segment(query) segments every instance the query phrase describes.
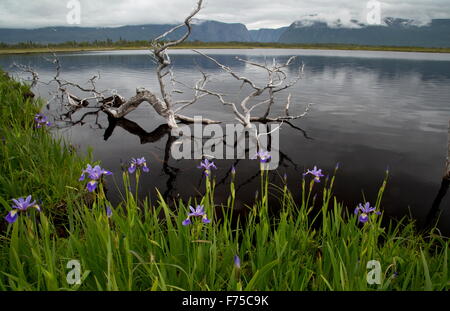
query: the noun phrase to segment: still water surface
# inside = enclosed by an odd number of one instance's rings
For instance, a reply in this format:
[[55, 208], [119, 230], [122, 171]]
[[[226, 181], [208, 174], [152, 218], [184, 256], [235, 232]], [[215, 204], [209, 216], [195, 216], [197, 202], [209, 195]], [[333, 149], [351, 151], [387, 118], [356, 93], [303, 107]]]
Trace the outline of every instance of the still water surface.
[[[284, 124], [280, 133], [281, 162], [279, 169], [271, 174], [271, 181], [281, 185], [281, 176], [287, 172], [290, 189], [297, 190], [304, 170], [316, 165], [329, 174], [340, 163], [335, 192], [339, 199], [351, 207], [365, 199], [374, 202], [387, 168], [391, 174], [381, 207], [389, 217], [398, 218], [410, 214], [421, 223], [426, 218], [441, 183], [447, 150], [447, 137], [450, 114], [450, 54], [349, 51], [288, 50], [254, 49], [250, 50], [204, 50], [240, 74], [261, 83], [265, 82], [263, 72], [237, 61], [234, 56], [256, 62], [286, 61], [292, 54], [299, 57], [288, 73], [293, 77], [302, 61], [305, 65], [304, 78], [291, 90], [293, 101], [291, 113], [301, 113], [307, 103], [315, 103], [308, 117], [292, 122], [297, 128]], [[166, 152], [169, 138], [161, 124], [165, 122], [145, 103], [115, 127], [109, 125], [106, 115], [100, 114], [96, 124], [95, 116], [85, 118], [86, 123], [58, 130], [83, 152], [92, 145], [94, 159], [102, 161], [102, 166], [114, 171], [116, 183], [121, 184], [120, 163], [128, 161], [132, 157], [145, 156], [152, 171], [141, 178], [140, 195], [155, 198], [155, 188], [160, 189], [166, 197], [178, 197], [185, 198], [203, 192], [202, 173], [196, 167], [199, 161], [173, 160]], [[63, 78], [82, 84], [94, 75], [100, 73], [98, 89], [113, 89], [126, 98], [134, 95], [135, 89], [141, 86], [158, 93], [152, 60], [148, 51], [110, 51], [59, 54]], [[200, 77], [197, 65], [213, 77], [208, 88], [229, 95], [229, 99], [242, 98], [248, 91], [206, 59], [188, 50], [176, 50], [171, 52], [176, 79], [192, 85]], [[236, 164], [238, 196], [242, 204], [251, 203], [259, 186], [258, 162], [249, 160], [217, 160], [218, 170], [214, 172], [217, 179], [217, 202], [225, 201], [228, 192], [230, 166]], [[54, 66], [44, 59], [45, 55], [0, 56], [0, 66], [9, 71], [14, 71], [10, 66], [14, 62], [34, 67], [39, 73], [41, 81], [50, 81], [54, 73]], [[233, 122], [233, 115], [213, 98], [207, 98], [184, 113], [190, 115], [196, 115]], [[443, 210], [440, 226], [444, 233], [450, 234], [450, 194], [440, 204]], [[35, 91], [42, 97], [49, 98], [50, 86], [40, 85]], [[279, 112], [284, 108], [287, 93], [279, 97]], [[114, 202], [119, 200], [118, 193], [110, 190], [109, 196]], [[52, 105], [50, 114], [58, 114]], [[179, 98], [189, 97], [189, 91]]]

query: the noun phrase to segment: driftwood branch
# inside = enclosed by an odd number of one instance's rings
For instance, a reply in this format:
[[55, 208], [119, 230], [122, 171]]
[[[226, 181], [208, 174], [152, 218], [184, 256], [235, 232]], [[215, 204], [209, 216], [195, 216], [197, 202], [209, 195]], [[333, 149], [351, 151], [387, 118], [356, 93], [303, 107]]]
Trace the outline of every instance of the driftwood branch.
[[[132, 111], [136, 109], [142, 102], [146, 102], [150, 104], [159, 115], [169, 120], [170, 120], [172, 116], [176, 120], [189, 123], [194, 123], [194, 118], [193, 118], [178, 114], [171, 114], [172, 111], [168, 109], [164, 102], [158, 99], [154, 94], [147, 90], [143, 89], [138, 89], [135, 96], [131, 98], [127, 101], [122, 104], [117, 108], [111, 107], [104, 110], [107, 114], [114, 118], [122, 118]], [[219, 123], [218, 121], [211, 120], [207, 119], [203, 119], [202, 122], [206, 124]], [[171, 127], [175, 126], [169, 123], [167, 124]]]
[[[173, 110], [172, 98], [166, 88], [166, 83], [164, 79], [171, 73], [169, 69], [172, 63], [166, 49], [182, 43], [188, 38], [192, 31], [191, 20], [201, 9], [203, 0], [198, 0], [196, 7], [193, 11], [185, 20], [183, 24], [174, 27], [152, 41], [154, 59], [157, 64], [156, 72], [159, 84], [160, 91], [164, 102], [166, 106], [166, 117], [169, 127], [177, 127], [175, 120], [175, 113]], [[176, 40], [164, 42], [161, 40], [166, 40], [167, 36], [183, 26], [185, 26], [187, 30], [183, 36]]]
[[[185, 41], [191, 33], [192, 29], [191, 23], [192, 19], [202, 8], [203, 0], [199, 0], [196, 6], [190, 15], [185, 19], [184, 23], [174, 27], [163, 34], [154, 39], [152, 43], [153, 53], [153, 58], [157, 65], [156, 73], [162, 98], [160, 99], [154, 94], [147, 90], [143, 89], [137, 91], [135, 96], [131, 98], [120, 106], [115, 108], [106, 108], [104, 111], [114, 118], [121, 118], [138, 107], [143, 102], [148, 102], [160, 116], [166, 119], [167, 124], [171, 128], [177, 127], [177, 121], [193, 123], [195, 118], [179, 114], [180, 111], [198, 102], [198, 100], [207, 95], [198, 91], [199, 88], [204, 88], [209, 78], [202, 72], [202, 78], [197, 83], [194, 88], [194, 98], [190, 100], [178, 101], [174, 102], [171, 96], [172, 92], [177, 93], [183, 93], [178, 90], [167, 91], [168, 77], [174, 85], [176, 82], [171, 67], [172, 63], [169, 55], [167, 52], [168, 48], [178, 45]], [[166, 41], [167, 37], [174, 32], [182, 27], [186, 27], [186, 32], [178, 40]], [[202, 122], [206, 124], [217, 123], [221, 122], [203, 118]]]
[[[194, 122], [194, 118], [180, 114], [179, 112], [199, 101], [198, 100], [207, 95], [195, 90], [194, 99], [175, 102], [172, 101], [171, 93], [167, 89], [167, 83], [166, 78], [170, 77], [173, 84], [175, 80], [171, 68], [171, 61], [167, 51], [168, 48], [184, 42], [189, 36], [192, 30], [190, 23], [193, 17], [200, 11], [203, 0], [199, 0], [193, 12], [185, 19], [184, 23], [175, 27], [158, 37], [152, 43], [154, 61], [158, 64], [156, 72], [162, 97], [158, 99], [157, 95], [146, 89], [137, 89], [135, 95], [127, 100], [123, 97], [113, 92], [112, 96], [106, 95], [109, 90], [99, 91], [96, 87], [96, 81], [100, 78], [100, 74], [92, 76], [88, 81], [89, 86], [84, 86], [61, 78], [61, 71], [62, 67], [59, 58], [53, 52], [53, 59], [47, 59], [55, 65], [55, 75], [50, 83], [54, 81], [57, 85], [57, 96], [68, 110], [66, 116], [69, 117], [78, 110], [85, 108], [99, 108], [110, 117], [119, 119], [124, 117], [137, 108], [144, 102], [149, 103], [153, 108], [155, 112], [166, 120], [167, 125], [171, 128], [177, 127], [177, 121], [188, 123]], [[183, 36], [176, 40], [170, 41], [164, 41], [167, 36], [183, 26], [187, 29]], [[208, 80], [208, 78], [204, 73], [202, 77], [193, 89], [198, 88], [205, 87]], [[34, 77], [38, 77], [36, 73], [23, 65], [22, 70], [32, 73]], [[202, 122], [207, 124], [220, 122], [218, 121], [203, 118]], [[82, 98], [73, 93], [76, 92], [89, 95]], [[182, 91], [174, 90], [176, 94]], [[93, 106], [90, 103], [95, 102]]]
[[15, 63], [15, 61], [12, 65], [12, 67], [14, 67], [25, 73], [31, 74], [32, 81], [31, 86], [32, 87], [36, 86], [37, 83], [39, 79], [39, 75], [38, 74], [32, 67], [24, 65], [18, 64]]
[[[291, 57], [284, 63], [278, 64], [274, 58], [272, 65], [258, 63], [242, 59], [238, 57], [236, 59], [239, 61], [258, 68], [264, 70], [267, 75], [267, 82], [263, 85], [259, 86], [249, 78], [239, 75], [229, 67], [222, 64], [214, 58], [199, 51], [193, 50], [198, 54], [210, 60], [223, 70], [231, 75], [235, 79], [242, 82], [242, 85], [247, 85], [251, 88], [251, 92], [238, 103], [232, 102], [225, 100], [225, 95], [214, 91], [209, 90], [204, 86], [197, 86], [196, 90], [216, 97], [223, 105], [230, 106], [237, 120], [247, 127], [250, 127], [252, 122], [279, 122], [298, 119], [307, 115], [311, 107], [312, 103], [308, 104], [305, 110], [302, 114], [294, 115], [290, 115], [289, 110], [291, 105], [292, 95], [289, 94], [285, 108], [285, 115], [277, 116], [270, 116], [271, 111], [276, 101], [275, 94], [290, 88], [296, 84], [303, 77], [304, 65], [299, 66], [298, 75], [291, 81], [287, 81], [288, 77], [284, 69], [292, 65], [296, 57]], [[259, 116], [252, 116], [252, 112], [259, 107], [266, 107], [263, 115]], [[262, 96], [267, 98], [251, 104], [251, 103]]]
[[[182, 115], [180, 112], [193, 105], [206, 96], [216, 97], [222, 105], [230, 107], [237, 121], [249, 128], [253, 122], [282, 122], [302, 118], [309, 112], [311, 104], [307, 105], [303, 113], [295, 115], [290, 113], [292, 98], [291, 94], [288, 96], [283, 115], [272, 115], [271, 113], [277, 101], [276, 94], [293, 86], [301, 79], [303, 72], [303, 64], [299, 67], [298, 74], [292, 81], [288, 81], [288, 76], [284, 70], [294, 63], [295, 57], [290, 57], [286, 62], [279, 64], [274, 58], [271, 65], [267, 64], [261, 64], [237, 57], [237, 60], [253, 67], [263, 70], [267, 76], [266, 84], [259, 85], [249, 78], [239, 75], [229, 67], [222, 64], [212, 57], [198, 51], [195, 52], [210, 60], [235, 79], [250, 87], [250, 92], [239, 102], [232, 102], [227, 100], [224, 94], [208, 89], [207, 84], [210, 78], [200, 69], [202, 76], [194, 86], [188, 86], [176, 80], [172, 71], [172, 63], [167, 49], [185, 42], [192, 32], [192, 19], [202, 8], [203, 0], [198, 0], [194, 9], [186, 18], [182, 24], [176, 26], [162, 34], [152, 41], [152, 53], [153, 59], [156, 64], [156, 75], [161, 96], [142, 88], [136, 90], [136, 94], [127, 100], [112, 90], [97, 90], [96, 83], [100, 77], [100, 73], [89, 79], [84, 86], [61, 78], [61, 64], [57, 56], [53, 53], [53, 59], [49, 59], [55, 66], [55, 75], [49, 84], [53, 82], [57, 84], [57, 95], [53, 98], [59, 98], [68, 111], [66, 115], [70, 119], [72, 114], [83, 108], [98, 109], [104, 112], [111, 118], [119, 119], [124, 117], [139, 107], [142, 103], [147, 102], [159, 116], [163, 117], [170, 128], [178, 127], [177, 122], [191, 123], [195, 121], [193, 117]], [[182, 90], [176, 89], [177, 84], [194, 91], [193, 98], [186, 100], [173, 101], [172, 94], [183, 94]], [[168, 36], [185, 27], [185, 32], [178, 39], [168, 40]], [[38, 79], [37, 73], [26, 67], [18, 67], [32, 74], [33, 81]], [[204, 124], [220, 123], [220, 121], [201, 118]], [[257, 108], [263, 108], [264, 112], [260, 115], [254, 115]], [[169, 88], [171, 83], [173, 88]]]

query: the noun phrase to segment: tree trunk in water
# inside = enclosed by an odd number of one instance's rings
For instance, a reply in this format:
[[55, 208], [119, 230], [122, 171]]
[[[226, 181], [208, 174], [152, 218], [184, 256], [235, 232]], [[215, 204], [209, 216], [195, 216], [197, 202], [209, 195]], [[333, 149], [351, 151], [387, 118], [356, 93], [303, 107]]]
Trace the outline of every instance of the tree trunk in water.
[[136, 109], [142, 102], [148, 102], [154, 109], [157, 113], [165, 119], [168, 125], [172, 128], [177, 127], [174, 114], [172, 110], [168, 109], [165, 103], [161, 101], [151, 92], [147, 90], [143, 89], [138, 89], [135, 96], [134, 96], [124, 103], [123, 103], [118, 107], [108, 107], [103, 110], [109, 115], [114, 118], [120, 118], [124, 117], [129, 113]]
[[[158, 99], [152, 92], [144, 89], [138, 89], [135, 96], [124, 102], [115, 98], [108, 102], [109, 106], [104, 107], [104, 112], [108, 114], [111, 117], [117, 119], [125, 117], [129, 113], [136, 109], [142, 102], [148, 102], [160, 116], [166, 120], [167, 125], [171, 128], [178, 128], [177, 121], [189, 123], [194, 123], [194, 118], [188, 117], [183, 115], [175, 114], [172, 109], [168, 109], [166, 104]], [[202, 119], [202, 124], [216, 124], [222, 122], [203, 118]]]

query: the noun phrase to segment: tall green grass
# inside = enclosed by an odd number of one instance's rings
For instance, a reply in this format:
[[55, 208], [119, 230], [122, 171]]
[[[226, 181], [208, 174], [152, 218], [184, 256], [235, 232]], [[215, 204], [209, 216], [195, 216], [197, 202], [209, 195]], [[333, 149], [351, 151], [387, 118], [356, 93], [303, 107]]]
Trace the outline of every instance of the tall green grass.
[[[2, 160], [1, 190], [4, 215], [10, 208], [10, 199], [30, 194], [43, 198], [42, 212], [32, 211], [27, 215], [21, 214], [17, 222], [9, 225], [0, 236], [0, 290], [296, 290], [450, 290], [448, 267], [449, 263], [449, 240], [431, 231], [427, 236], [417, 235], [412, 220], [404, 219], [398, 223], [381, 226], [383, 216], [371, 215], [369, 222], [361, 225], [352, 210], [348, 211], [333, 194], [336, 173], [330, 180], [325, 180], [320, 202], [310, 195], [317, 185], [307, 178], [300, 181], [301, 200], [297, 201], [286, 186], [269, 185], [266, 171], [261, 170], [261, 190], [245, 219], [234, 220], [234, 180], [239, 178], [239, 172], [230, 178], [230, 193], [227, 204], [219, 205], [214, 202], [214, 174], [206, 180], [204, 195], [200, 200], [179, 201], [169, 205], [160, 194], [156, 202], [138, 202], [135, 190], [129, 185], [139, 184], [139, 175], [122, 174], [125, 191], [123, 203], [112, 207], [112, 216], [108, 217], [106, 210], [111, 205], [105, 197], [101, 186], [90, 204], [85, 204], [81, 198], [86, 195], [85, 184], [77, 181], [84, 163], [69, 151], [63, 142], [51, 138], [47, 130], [32, 128], [33, 116], [39, 107], [34, 102], [21, 98], [23, 87], [15, 83], [3, 81], [0, 86], [2, 102], [12, 106], [9, 120], [2, 111], [1, 127], [7, 141], [2, 143]], [[193, 218], [190, 226], [181, 225], [189, 211], [189, 206], [203, 205], [211, 223], [205, 224]], [[376, 260], [381, 264], [381, 284], [367, 284], [367, 261]], [[70, 260], [78, 260], [81, 265], [80, 284], [68, 284], [66, 278], [71, 269], [66, 268]], [[56, 222], [51, 209], [65, 197], [65, 223]], [[281, 210], [274, 216], [270, 213], [269, 196], [274, 196], [280, 200]], [[376, 198], [369, 198], [379, 209], [383, 210], [382, 197], [386, 181], [384, 181]], [[233, 265], [236, 254], [241, 259], [240, 267]], [[59, 234], [62, 224], [67, 234]], [[20, 144], [12, 143], [15, 138]]]
[[10, 210], [10, 199], [30, 194], [42, 201], [42, 203], [53, 211], [59, 210], [64, 211], [68, 201], [80, 201], [80, 193], [74, 190], [78, 185], [77, 180], [83, 167], [88, 160], [77, 156], [75, 150], [68, 144], [60, 139], [52, 137], [48, 128], [35, 128], [34, 117], [41, 109], [44, 104], [39, 100], [33, 99], [28, 86], [21, 84], [10, 79], [5, 73], [0, 70], [0, 211]]

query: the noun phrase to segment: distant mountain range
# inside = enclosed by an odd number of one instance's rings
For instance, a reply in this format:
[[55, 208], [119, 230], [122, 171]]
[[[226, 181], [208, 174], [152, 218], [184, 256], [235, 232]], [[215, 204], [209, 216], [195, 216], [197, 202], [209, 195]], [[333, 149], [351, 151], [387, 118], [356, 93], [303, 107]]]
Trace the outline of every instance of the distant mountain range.
[[450, 47], [450, 19], [438, 19], [432, 20], [430, 24], [421, 26], [414, 21], [410, 20], [395, 18], [386, 18], [384, 21], [385, 25], [365, 25], [361, 24], [357, 21], [352, 21], [354, 26], [348, 26], [344, 27], [339, 25], [332, 27], [323, 22], [316, 22], [305, 24], [301, 22], [295, 22], [285, 31], [281, 35], [278, 41], [284, 43], [332, 43], [347, 44], [370, 45], [405, 46], [432, 47]]
[[[355, 20], [344, 25], [338, 20], [333, 23], [326, 23], [322, 21], [309, 19], [294, 22], [288, 27], [273, 29], [248, 30], [244, 24], [197, 20], [193, 20], [193, 30], [189, 40], [193, 41], [214, 42], [259, 42], [298, 43], [311, 44], [318, 43], [403, 46], [436, 47], [450, 47], [450, 19], [435, 19], [425, 25], [420, 25], [414, 20], [387, 17], [383, 21], [383, 25], [366, 25]], [[43, 44], [50, 43], [62, 43], [68, 41], [105, 41], [109, 39], [113, 41], [124, 40], [130, 41], [143, 40], [151, 40], [174, 26], [167, 24], [161, 25], [149, 24], [145, 25], [126, 26], [111, 28], [89, 27], [50, 27], [35, 29], [10, 29], [0, 28], [0, 42], [11, 44], [30, 41]], [[172, 34], [171, 39], [179, 36], [184, 30], [180, 29]]]
[[251, 30], [249, 31], [252, 42], [262, 42], [266, 43], [271, 42], [278, 42], [281, 36], [289, 27], [281, 27], [283, 28], [274, 29], [270, 29], [266, 28], [255, 30]]

